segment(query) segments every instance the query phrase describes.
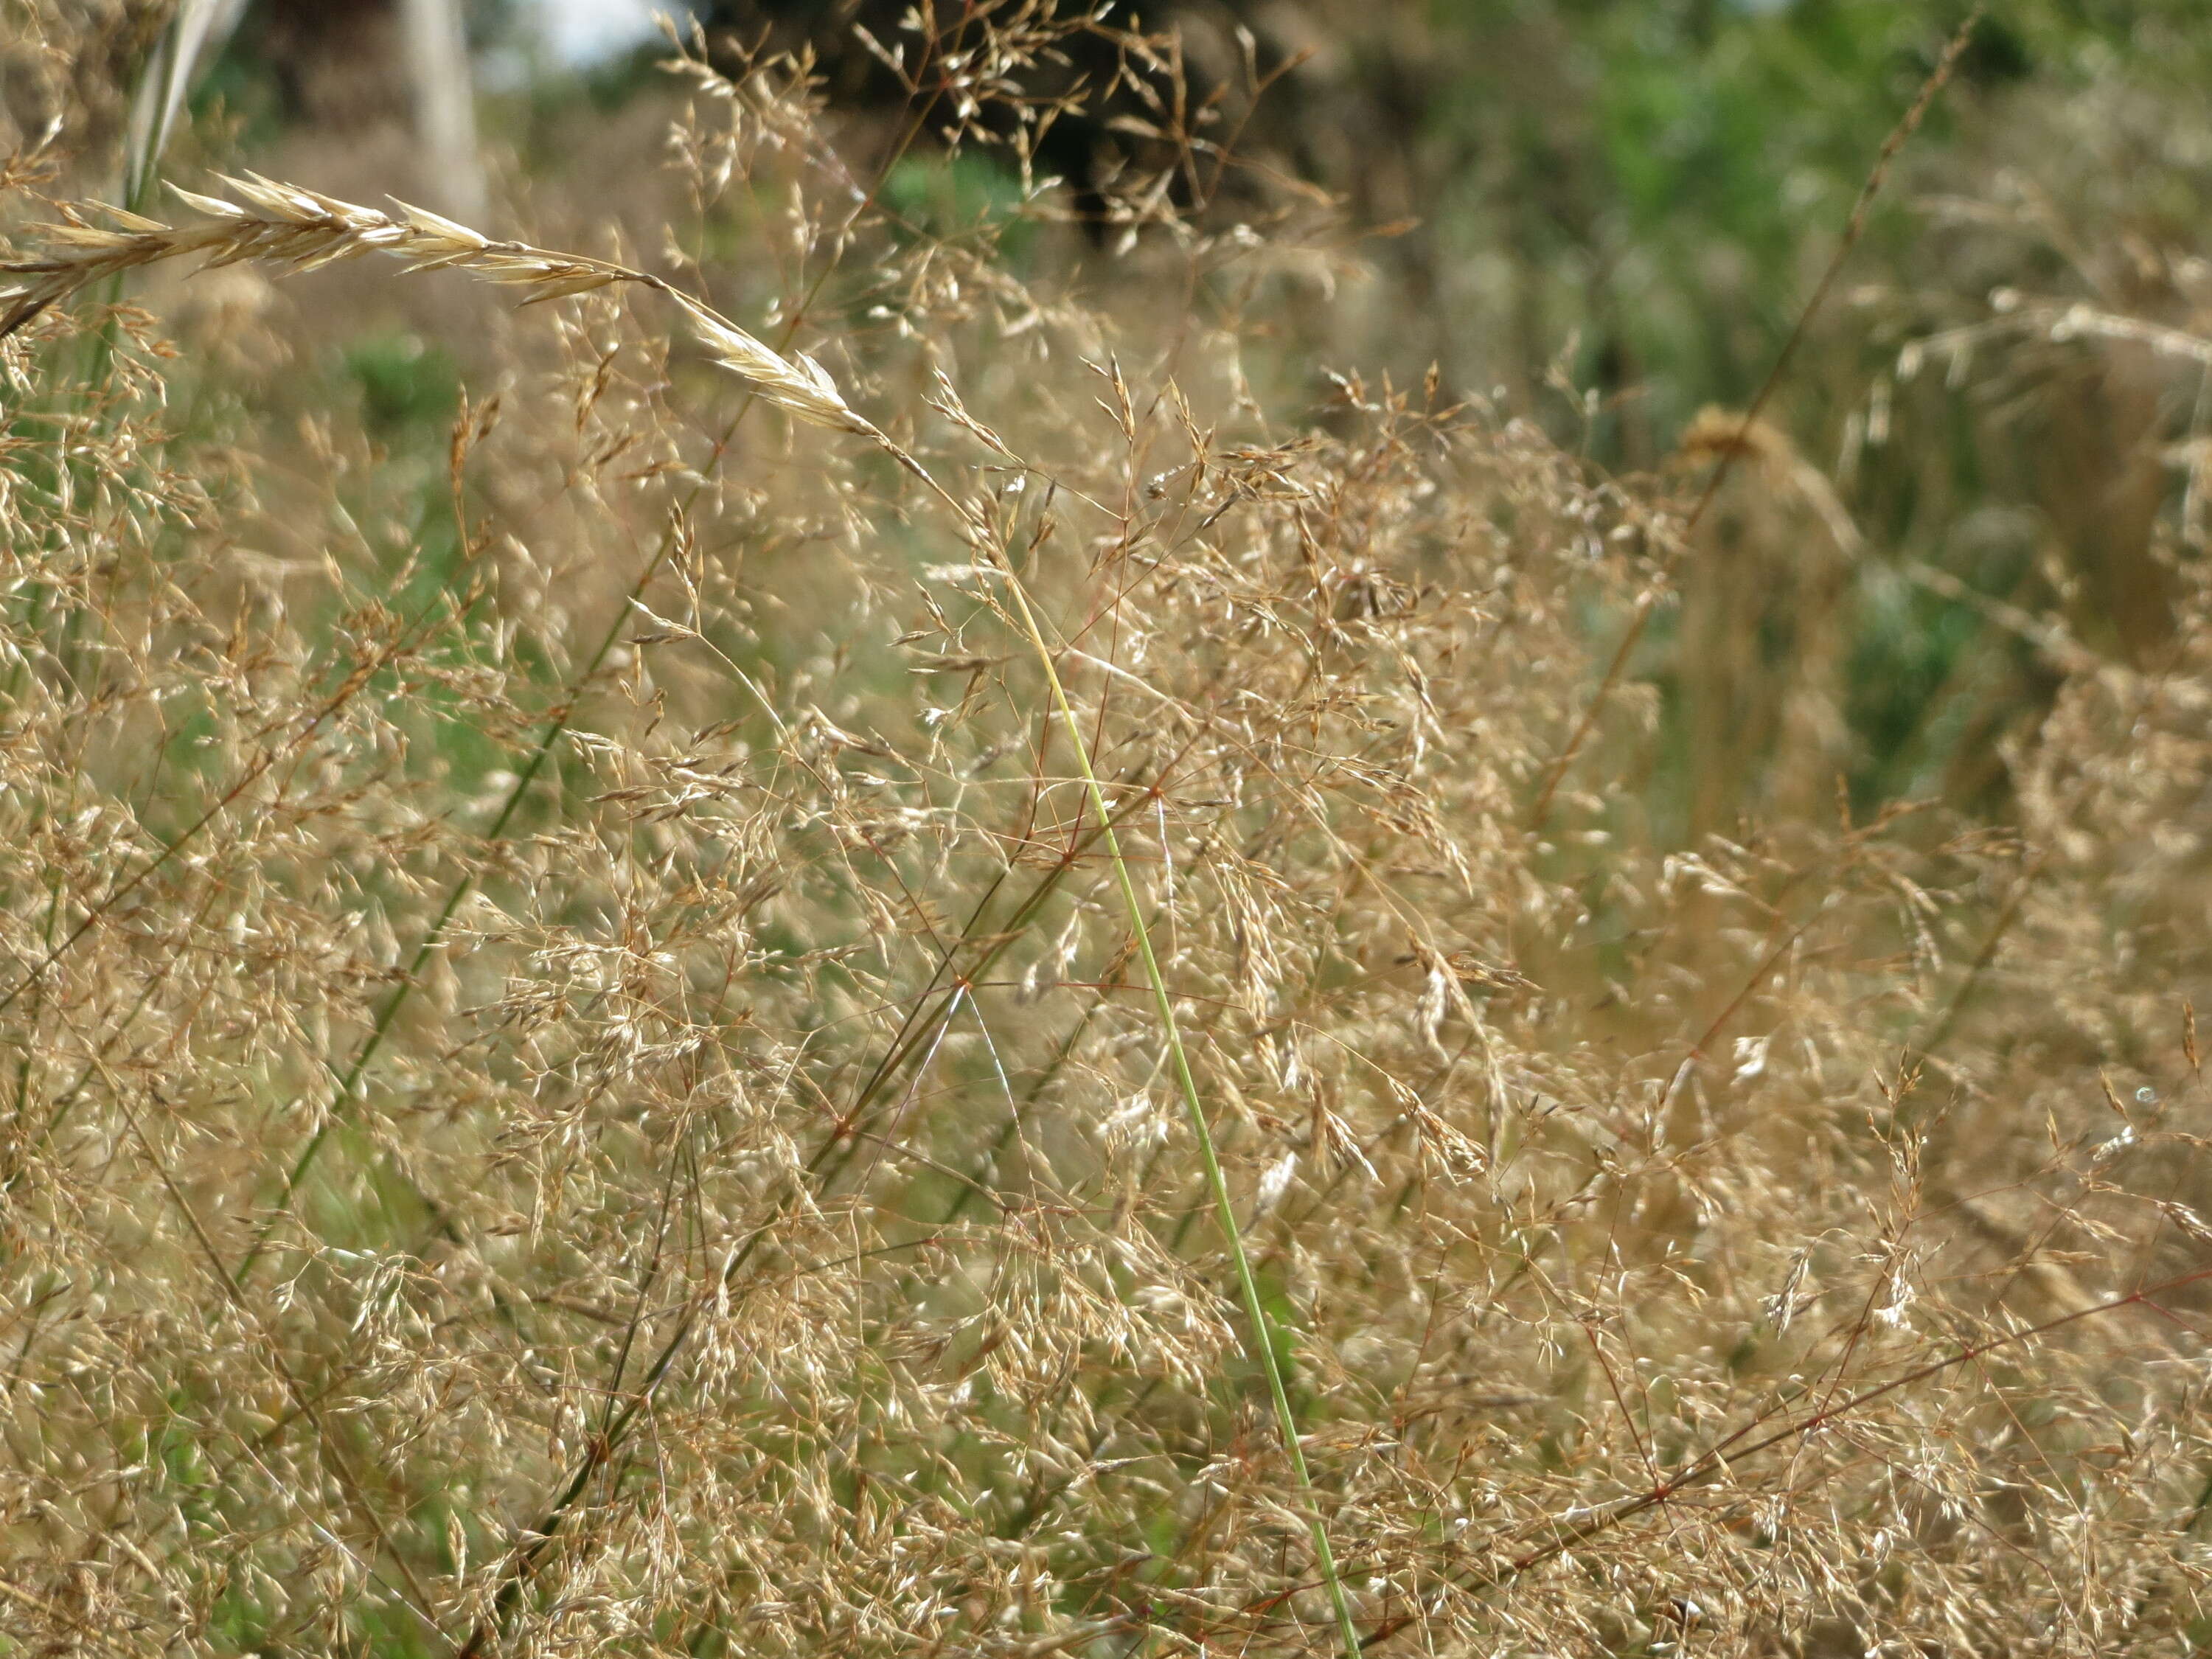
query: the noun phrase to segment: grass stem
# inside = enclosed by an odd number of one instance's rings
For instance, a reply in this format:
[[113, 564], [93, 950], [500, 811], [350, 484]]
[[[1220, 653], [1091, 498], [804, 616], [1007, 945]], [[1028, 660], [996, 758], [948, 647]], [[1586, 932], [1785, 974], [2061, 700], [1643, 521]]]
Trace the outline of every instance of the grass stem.
[[1243, 1241], [1227, 1182], [1176, 1018], [1173, 1001], [1146, 927], [1142, 902], [1121, 850], [1112, 814], [1091, 764], [1085, 739], [1022, 581], [1003, 557], [999, 563], [1027, 638], [1036, 653], [1102, 830], [1102, 840], [1147, 978], [1187, 1115], [1195, 1137], [1249, 1324], [1250, 1346], [1266, 1376], [1277, 1422], [1304, 1509], [1317, 1568], [1328, 1590], [1346, 1659], [1359, 1659], [1361, 1643], [1317, 1502], [1272, 1330]]

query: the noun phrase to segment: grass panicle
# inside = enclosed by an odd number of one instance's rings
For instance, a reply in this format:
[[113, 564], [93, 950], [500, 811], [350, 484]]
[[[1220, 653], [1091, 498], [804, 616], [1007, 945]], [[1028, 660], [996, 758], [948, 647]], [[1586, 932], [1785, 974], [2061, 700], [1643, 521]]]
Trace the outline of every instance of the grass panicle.
[[[17, 6], [0, 51], [0, 1652], [1162, 1658], [1170, 1655], [2184, 1654], [2205, 1644], [2212, 1456], [2203, 1388], [2212, 1190], [2197, 1018], [2212, 774], [2207, 310], [2188, 173], [2211, 119], [2106, 58], [1992, 90], [1999, 37], [1905, 69], [1955, 131], [1893, 138], [1844, 238], [1858, 286], [1727, 337], [1773, 380], [1701, 402], [1620, 353], [1526, 376], [1474, 353], [1425, 374], [1429, 316], [1516, 309], [1539, 331], [1571, 277], [1664, 311], [1670, 240], [1569, 270], [1503, 234], [1468, 261], [1449, 223], [1376, 241], [1294, 178], [1358, 134], [1330, 54], [1123, 33], [1095, 9], [1024, 2], [862, 21], [890, 109], [828, 108], [857, 82], [829, 58], [701, 40], [561, 160], [514, 156], [509, 240], [382, 198], [388, 155], [258, 125], [232, 93], [176, 96], [198, 15]], [[81, 204], [155, 157], [222, 171], [169, 219]], [[1350, 9], [1344, 39], [1449, 42], [1474, 22]], [[140, 127], [101, 70], [161, 41]], [[1260, 94], [1334, 116], [1285, 149]], [[1790, 265], [1820, 270], [1848, 183]], [[1053, 183], [1075, 134], [1111, 164]], [[1716, 23], [1727, 42], [1782, 38], [1778, 18]], [[33, 104], [64, 115], [50, 141], [7, 126]], [[1899, 225], [1865, 213], [1894, 160]], [[1608, 104], [1625, 143], [1658, 115]]]

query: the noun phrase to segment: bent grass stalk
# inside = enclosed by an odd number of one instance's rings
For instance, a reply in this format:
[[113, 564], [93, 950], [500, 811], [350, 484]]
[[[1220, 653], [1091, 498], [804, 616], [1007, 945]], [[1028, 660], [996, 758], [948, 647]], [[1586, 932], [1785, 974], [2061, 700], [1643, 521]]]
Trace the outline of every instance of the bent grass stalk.
[[1358, 1659], [1362, 1645], [1313, 1488], [1280, 1363], [1216, 1147], [1176, 1018], [1173, 1002], [1145, 921], [1143, 907], [1113, 829], [1113, 817], [1090, 761], [1087, 744], [1022, 582], [1003, 557], [999, 568], [1048, 681], [1053, 702], [1067, 733], [1092, 808], [1101, 822], [1102, 839], [1146, 973], [1186, 1112], [1197, 1141], [1220, 1228], [1226, 1241], [1250, 1330], [1250, 1344], [1265, 1374], [1278, 1425], [1302, 1498], [1316, 1564], [1328, 1593], [1346, 1659]]
[[[717, 362], [750, 381], [753, 393], [731, 424], [763, 398], [809, 423], [880, 440], [882, 434], [848, 407], [826, 373], [803, 354], [793, 362], [654, 276], [617, 264], [494, 240], [454, 222], [402, 204], [395, 216], [258, 176], [222, 180], [247, 206], [171, 187], [180, 199], [210, 216], [210, 224], [179, 230], [127, 210], [107, 210], [121, 230], [99, 229], [76, 207], [63, 208], [63, 222], [44, 228], [48, 249], [43, 258], [0, 263], [0, 299], [10, 302], [0, 321], [0, 338], [13, 332], [49, 307], [99, 282], [118, 280], [131, 268], [199, 252], [212, 266], [252, 259], [301, 271], [378, 250], [402, 259], [411, 271], [458, 266], [495, 283], [526, 289], [526, 303], [624, 284], [650, 288], [673, 301]], [[330, 1114], [298, 1155], [234, 1277], [242, 1284], [258, 1263], [335, 1125], [474, 883], [465, 877], [453, 889], [338, 1083]], [[566, 728], [575, 699], [599, 668], [630, 613], [627, 601], [580, 673], [571, 682], [485, 837], [497, 842]], [[0, 1000], [2, 1011], [33, 982], [120, 898], [174, 853], [173, 845], [128, 882]], [[672, 549], [672, 532], [641, 574], [629, 597], [640, 596]], [[912, 471], [917, 465], [888, 442], [884, 446]]]
[[[383, 677], [305, 743], [335, 680], [414, 625], [392, 611], [334, 659], [322, 610], [233, 611], [282, 566], [235, 558], [183, 480], [205, 458], [252, 483], [290, 461], [281, 439], [137, 424], [135, 378], [100, 398], [98, 501], [46, 492], [55, 452], [0, 455], [28, 587], [9, 609], [11, 660], [38, 691], [0, 749], [10, 814], [38, 816], [2, 875], [11, 1112], [0, 1117], [27, 1539], [0, 1580], [0, 1626], [135, 1656], [212, 1631], [266, 1648], [619, 1646], [1041, 1656], [1218, 1646], [1261, 1655], [1449, 1647], [2047, 1646], [2050, 1631], [2186, 1632], [2209, 1448], [2187, 1369], [2202, 1351], [2191, 1291], [2149, 1320], [2040, 1324], [2203, 1270], [2194, 1012], [2205, 987], [2165, 945], [2114, 988], [2134, 1004], [2034, 992], [2062, 974], [2103, 988], [2142, 915], [2194, 872], [2185, 846], [2143, 863], [2179, 792], [2205, 778], [2187, 714], [2209, 654], [2201, 592], [2177, 611], [2183, 653], [2154, 674], [2059, 663], [2057, 711], [2008, 755], [2018, 812], [1893, 838], [1778, 787], [1743, 843], [1698, 847], [1710, 884], [1628, 819], [1587, 854], [1536, 852], [1516, 822], [1613, 646], [1583, 603], [1646, 574], [1649, 543], [1603, 527], [1644, 518], [1552, 445], [1471, 423], [1435, 454], [1389, 407], [1261, 452], [1257, 398], [1183, 421], [1195, 467], [1139, 507], [1138, 453], [1178, 448], [1164, 381], [1121, 465], [1046, 372], [996, 374], [1000, 328], [970, 310], [1000, 271], [922, 227], [853, 229], [919, 353], [957, 356], [1017, 465], [1118, 526], [1111, 563], [1145, 573], [1143, 679], [1073, 648], [1060, 611], [1087, 583], [1022, 562], [958, 440], [896, 395], [870, 411], [956, 496], [765, 333], [782, 392], [867, 451], [721, 462], [664, 384], [610, 371], [605, 404], [528, 424], [460, 516], [462, 544], [558, 520], [558, 558], [523, 547], [471, 650], [410, 654], [401, 687], [549, 764], [506, 820], [469, 754], [450, 769], [389, 765], [415, 726]], [[804, 666], [769, 690], [791, 718], [812, 690], [830, 729], [765, 744], [705, 662], [667, 661], [654, 698], [576, 703], [571, 660], [511, 653], [583, 557], [622, 586], [651, 554], [653, 526], [564, 474], [550, 496], [536, 468], [576, 437], [655, 447], [630, 501], [675, 504], [687, 467], [714, 483], [687, 614]], [[1242, 1243], [1229, 1233], [1248, 1320], [1128, 1287], [1179, 1283], [1216, 1207], [1235, 1228], [1204, 1113], [1310, 1102], [1315, 1134], [1348, 1155]], [[270, 198], [202, 251], [281, 265], [352, 247], [517, 281], [651, 284], [425, 220]], [[209, 231], [75, 231], [17, 268], [53, 300], [103, 262], [112, 274]], [[1363, 1474], [1299, 1444], [1322, 1370], [1375, 1404], [1346, 1410], [1392, 1431]], [[1174, 1060], [1216, 1201], [1149, 1178]], [[623, 787], [539, 822], [572, 704], [600, 729], [586, 769]], [[1201, 905], [1182, 847], [1135, 882], [1164, 778], [1202, 806]], [[360, 883], [303, 848], [421, 872], [383, 906], [402, 951], [349, 914]], [[467, 913], [497, 890], [459, 1003], [413, 1024]], [[702, 216], [753, 129], [686, 118]], [[1221, 1346], [1257, 1339], [1291, 1464], [1237, 1432], [1261, 1391]], [[1425, 550], [1498, 523], [1496, 544], [1401, 608]], [[2107, 1039], [2179, 995], [2181, 1060]], [[1036, 300], [1071, 380], [1102, 319]], [[1255, 1304], [1279, 1250], [1328, 1318]], [[663, 326], [591, 319], [599, 342], [659, 368]], [[262, 769], [235, 803], [165, 853], [160, 828]], [[1778, 565], [1795, 500], [1744, 520], [1744, 547]], [[1002, 627], [1040, 647], [1053, 694], [972, 634]], [[882, 674], [867, 623], [905, 626], [915, 683]], [[766, 580], [745, 562], [803, 520], [825, 532]], [[1151, 360], [1154, 328], [1231, 368], [1163, 313], [1108, 331]], [[1272, 1012], [1223, 1045], [1200, 991]], [[1942, 1049], [1949, 1107], [1908, 1102], [1915, 1060]], [[1143, 956], [1168, 1049], [1134, 969], [1078, 975], [1114, 943]], [[189, 730], [164, 717], [170, 685], [215, 676]], [[1171, 715], [1100, 725], [1118, 686]], [[319, 527], [277, 526], [272, 557], [313, 550]], [[183, 782], [166, 744], [212, 738]]]
[[[206, 230], [182, 233], [131, 214], [118, 214], [124, 232], [98, 231], [72, 212], [66, 225], [49, 228], [50, 241], [69, 251], [0, 268], [19, 279], [0, 333], [10, 332], [48, 306], [98, 279], [139, 264], [200, 252], [218, 264], [252, 258], [301, 269], [380, 248], [418, 270], [453, 264], [547, 299], [625, 282], [653, 288], [674, 301], [717, 359], [752, 382], [754, 392], [810, 422], [872, 439], [963, 516], [970, 517], [908, 453], [848, 408], [825, 373], [803, 356], [795, 365], [681, 293], [641, 272], [485, 239], [451, 222], [403, 206], [398, 219], [258, 178], [226, 181], [260, 214], [210, 198], [177, 192], [217, 222]], [[1313, 1489], [1281, 1364], [1161, 968], [1083, 734], [1023, 585], [1003, 559], [999, 562], [1071, 741], [1140, 957], [1202, 1161], [1281, 1437], [1307, 1513], [1309, 1533], [1347, 1659], [1356, 1659], [1362, 1646]], [[274, 1206], [229, 1283], [240, 1285], [251, 1273], [408, 996], [474, 880], [465, 877], [451, 892], [339, 1082], [332, 1113], [296, 1158]], [[487, 835], [497, 840], [566, 726], [572, 699], [556, 712]], [[572, 690], [589, 681], [629, 612], [628, 604]], [[588, 1462], [555, 1510], [569, 1504], [592, 1467]], [[661, 562], [654, 558], [638, 581], [639, 592]]]

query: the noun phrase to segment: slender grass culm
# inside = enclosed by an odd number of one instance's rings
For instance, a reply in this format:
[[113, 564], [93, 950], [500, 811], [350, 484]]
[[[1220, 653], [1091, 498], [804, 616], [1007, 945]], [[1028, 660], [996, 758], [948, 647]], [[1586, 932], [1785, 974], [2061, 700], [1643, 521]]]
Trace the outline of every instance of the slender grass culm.
[[[138, 215], [109, 210], [121, 228], [101, 231], [79, 213], [48, 232], [57, 249], [48, 258], [0, 265], [17, 283], [0, 338], [71, 294], [137, 266], [187, 255], [205, 256], [213, 266], [252, 258], [297, 272], [372, 251], [395, 256], [413, 270], [459, 267], [546, 300], [626, 282], [667, 292], [720, 362], [749, 378], [762, 395], [811, 422], [872, 438], [967, 520], [971, 518], [914, 459], [850, 410], [826, 374], [807, 359], [799, 369], [746, 334], [654, 278], [622, 267], [491, 240], [423, 210], [402, 207], [397, 218], [270, 180], [227, 180], [252, 209], [177, 189], [178, 197], [211, 216], [210, 229], [180, 232]], [[1319, 1510], [1275, 1342], [1165, 982], [1087, 745], [1019, 579], [1001, 559], [1000, 569], [1073, 748], [1154, 1000], [1164, 1042], [1200, 1156], [1250, 1332], [1248, 1350], [1266, 1376], [1271, 1404], [1307, 1515], [1313, 1550], [1348, 1659], [1361, 1650], [1357, 1628]], [[279, 1195], [234, 1275], [242, 1285], [384, 1041], [392, 1021], [471, 890], [465, 880], [452, 890], [337, 1086], [333, 1105], [288, 1170]], [[487, 836], [497, 841], [565, 724], [556, 717], [531, 754]], [[586, 666], [588, 678], [612, 642], [611, 635]], [[60, 954], [56, 949], [31, 971], [40, 975]], [[66, 941], [72, 945], [94, 925], [91, 916]]]
[[[1820, 60], [1806, 131], [1759, 128], [1806, 225], [1740, 266], [1702, 194], [1655, 226], [1668, 167], [1717, 185], [1737, 101], [1684, 147], [1659, 11], [1291, 5], [1358, 51], [1124, 32], [1108, 8], [1018, 0], [856, 12], [880, 108], [851, 108], [848, 64], [696, 37], [547, 158], [548, 104], [482, 100], [500, 204], [469, 225], [382, 199], [398, 161], [263, 112], [210, 7], [0, 5], [0, 1653], [397, 1659], [1528, 1659], [2185, 1655], [2212, 1644], [2212, 1138], [2198, 1038], [2212, 784], [2212, 414], [2201, 76], [2160, 99], [2124, 52], [2077, 53], [2042, 0], [1992, 11], [1972, 40], [1899, 13], [1841, 70], [1859, 15], [1725, 9], [1686, 76], [1721, 93]], [[1479, 33], [1488, 91], [1398, 140], [1349, 100], [1371, 48], [1410, 100]], [[1646, 193], [1519, 197], [1508, 114], [1543, 106], [1542, 145], [1636, 161]], [[1709, 389], [1675, 328], [1762, 376]], [[1431, 204], [1464, 115], [1488, 160]], [[1349, 202], [1313, 191], [1339, 138], [1363, 155]], [[1560, 348], [1585, 292], [1606, 338]]]
[[1203, 1167], [1248, 1323], [1249, 1349], [1265, 1375], [1275, 1419], [1307, 1516], [1316, 1566], [1327, 1589], [1346, 1659], [1358, 1659], [1360, 1639], [1313, 1486], [1283, 1370], [1204, 1106], [1175, 1017], [1173, 1000], [1151, 939], [1142, 903], [1122, 854], [1109, 805], [1091, 762], [1088, 745], [1020, 578], [1002, 556], [997, 562], [1026, 637], [1035, 651], [1080, 774], [1158, 1013], [1162, 1037]]

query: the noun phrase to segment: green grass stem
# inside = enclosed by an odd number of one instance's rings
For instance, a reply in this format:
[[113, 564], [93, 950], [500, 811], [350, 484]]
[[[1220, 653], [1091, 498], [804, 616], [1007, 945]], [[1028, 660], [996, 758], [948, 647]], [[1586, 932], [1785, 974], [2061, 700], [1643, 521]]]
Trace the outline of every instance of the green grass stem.
[[1056, 710], [1067, 733], [1093, 809], [1101, 822], [1102, 838], [1148, 981], [1188, 1117], [1194, 1132], [1249, 1327], [1249, 1345], [1267, 1378], [1274, 1413], [1304, 1504], [1316, 1565], [1329, 1595], [1346, 1659], [1359, 1659], [1361, 1642], [1316, 1497], [1280, 1362], [1235, 1213], [1231, 1196], [1176, 1020], [1171, 995], [1150, 939], [1139, 894], [1118, 844], [1112, 813], [1090, 761], [1087, 744], [1025, 591], [1010, 563], [1001, 560], [1000, 568], [1026, 635], [1039, 657]]

